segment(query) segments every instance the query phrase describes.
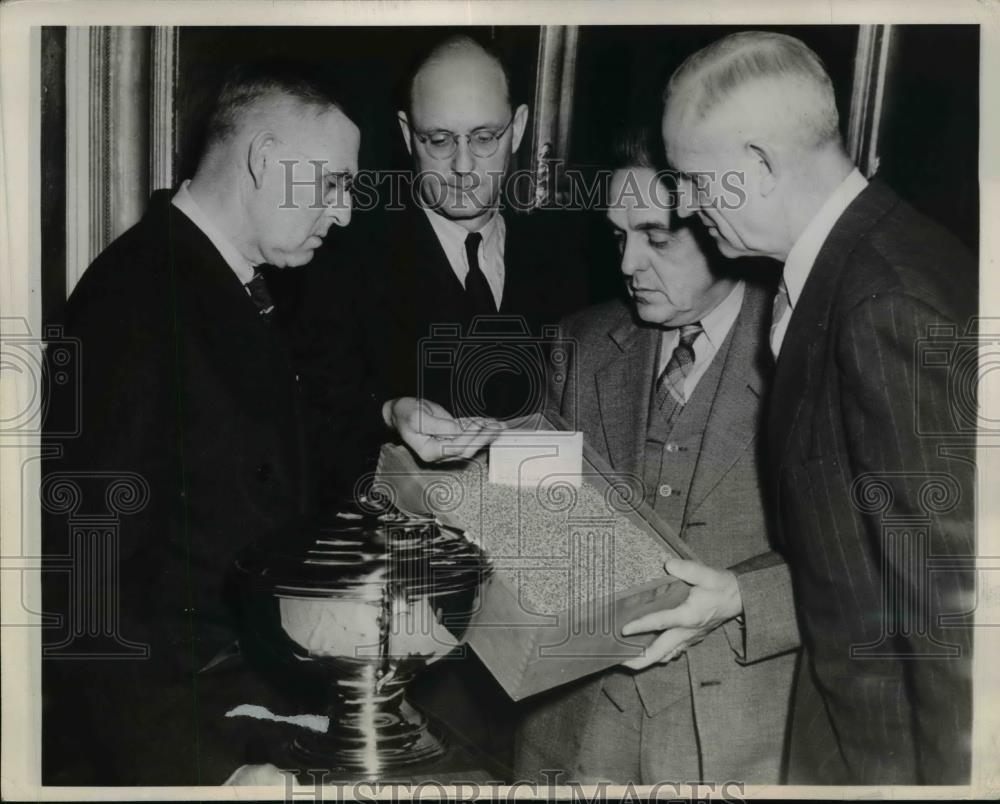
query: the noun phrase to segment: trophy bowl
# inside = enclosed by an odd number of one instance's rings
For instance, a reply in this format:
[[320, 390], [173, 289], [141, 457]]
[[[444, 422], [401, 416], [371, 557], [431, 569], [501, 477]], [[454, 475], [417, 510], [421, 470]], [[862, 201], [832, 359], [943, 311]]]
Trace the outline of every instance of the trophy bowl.
[[480, 586], [493, 570], [483, 552], [460, 531], [431, 518], [406, 515], [385, 504], [379, 510], [361, 505], [341, 513], [322, 524], [302, 525], [295, 533], [251, 547], [236, 563], [244, 602], [244, 638], [251, 654], [297, 683], [318, 688], [330, 723], [324, 733], [305, 730], [288, 745], [291, 761], [301, 769], [317, 769], [355, 778], [381, 778], [442, 757], [447, 747], [443, 739], [432, 732], [424, 716], [405, 700], [406, 687], [427, 664], [448, 654], [462, 639], [479, 599]]

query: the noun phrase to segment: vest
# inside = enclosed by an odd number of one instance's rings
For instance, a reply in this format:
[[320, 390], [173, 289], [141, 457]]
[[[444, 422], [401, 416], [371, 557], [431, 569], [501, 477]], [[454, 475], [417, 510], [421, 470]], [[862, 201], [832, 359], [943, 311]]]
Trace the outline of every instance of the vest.
[[671, 397], [658, 411], [653, 403], [656, 389], [651, 389], [651, 406], [643, 454], [642, 469], [646, 500], [673, 530], [683, 537], [683, 527], [689, 499], [689, 492], [700, 452], [703, 437], [731, 343], [734, 324], [708, 369], [702, 376], [686, 405], [678, 405]]
[[[680, 406], [670, 397], [660, 409], [655, 409], [655, 387], [650, 389], [650, 411], [643, 453], [642, 470], [646, 500], [673, 530], [683, 538], [691, 484], [699, 456], [704, 433], [739, 319], [737, 318], [708, 368], [702, 376], [687, 404]], [[685, 657], [668, 666], [656, 665], [638, 673], [615, 668], [605, 673], [601, 685], [618, 707], [629, 706], [628, 701], [640, 702], [647, 714], [653, 715], [677, 700], [690, 696], [690, 680]]]

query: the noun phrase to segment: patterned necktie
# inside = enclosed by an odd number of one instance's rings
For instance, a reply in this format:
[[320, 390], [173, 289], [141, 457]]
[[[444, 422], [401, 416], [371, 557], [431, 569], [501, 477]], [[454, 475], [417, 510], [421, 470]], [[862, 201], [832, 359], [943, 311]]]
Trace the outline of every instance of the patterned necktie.
[[661, 408], [668, 394], [673, 397], [677, 405], [685, 404], [684, 385], [685, 378], [690, 374], [695, 358], [693, 344], [698, 337], [704, 332], [700, 323], [696, 322], [688, 325], [683, 325], [680, 329], [679, 341], [674, 349], [668, 362], [657, 380], [656, 391], [656, 407]]
[[466, 294], [476, 315], [498, 313], [494, 297], [485, 276], [479, 266], [478, 251], [483, 236], [478, 232], [473, 232], [468, 235], [465, 241], [465, 245], [469, 269], [465, 283]]
[[258, 310], [259, 314], [263, 320], [269, 321], [274, 309], [274, 304], [262, 273], [257, 272], [250, 281], [244, 285], [245, 288]]
[[791, 306], [786, 284], [782, 277], [773, 301], [772, 316], [769, 341], [773, 355], [777, 357], [780, 347], [780, 340], [783, 333], [786, 316], [790, 315]]

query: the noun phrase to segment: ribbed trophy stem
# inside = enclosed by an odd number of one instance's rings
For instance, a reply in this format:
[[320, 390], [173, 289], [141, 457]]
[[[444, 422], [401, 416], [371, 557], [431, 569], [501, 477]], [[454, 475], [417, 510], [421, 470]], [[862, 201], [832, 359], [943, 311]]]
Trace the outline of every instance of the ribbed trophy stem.
[[332, 770], [363, 778], [382, 778], [405, 766], [426, 763], [444, 754], [444, 745], [429, 731], [426, 719], [404, 700], [405, 687], [416, 676], [413, 670], [406, 670], [391, 649], [391, 630], [395, 609], [401, 603], [400, 591], [390, 582], [383, 587], [379, 618], [379, 646], [377, 663], [366, 661], [351, 662], [351, 671], [333, 680], [331, 686], [328, 729], [325, 734], [298, 738], [294, 745], [295, 755], [311, 770]]

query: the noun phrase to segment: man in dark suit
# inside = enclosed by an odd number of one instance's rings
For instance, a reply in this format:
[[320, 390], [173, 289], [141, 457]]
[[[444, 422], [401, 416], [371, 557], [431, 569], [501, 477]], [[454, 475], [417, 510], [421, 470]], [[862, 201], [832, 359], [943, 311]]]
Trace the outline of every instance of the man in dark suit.
[[[660, 139], [639, 134], [625, 140], [610, 185], [609, 217], [621, 250], [621, 264], [632, 302], [616, 301], [587, 309], [564, 320], [562, 334], [576, 345], [562, 383], [552, 383], [551, 407], [621, 474], [642, 478], [647, 503], [713, 568], [681, 560], [668, 561], [668, 572], [704, 587], [721, 589], [718, 621], [683, 647], [654, 642], [643, 657], [616, 669], [526, 701], [517, 739], [515, 777], [539, 777], [545, 769], [565, 772], [564, 781], [652, 784], [669, 780], [736, 779], [758, 784], [778, 783], [798, 640], [788, 566], [770, 549], [759, 463], [759, 432], [772, 365], [766, 342], [770, 310], [770, 289], [735, 277], [720, 262], [700, 224], [680, 221], [666, 203], [668, 188], [658, 179]], [[694, 598], [675, 610], [633, 622], [630, 633], [663, 628], [668, 615], [681, 620], [701, 604]]]
[[[468, 36], [447, 37], [422, 56], [409, 79], [406, 109], [398, 112], [399, 124], [415, 171], [401, 198], [379, 198], [384, 206], [356, 231], [341, 271], [329, 272], [316, 265], [305, 274], [302, 308], [294, 325], [300, 375], [330, 411], [340, 403], [325, 392], [340, 363], [359, 351], [374, 372], [373, 383], [386, 397], [415, 396], [440, 404], [457, 417], [512, 417], [538, 411], [544, 401], [544, 324], [554, 333], [561, 315], [583, 304], [583, 268], [566, 245], [574, 241], [551, 227], [549, 211], [529, 215], [501, 209], [504, 185], [513, 156], [522, 143], [530, 111], [525, 104], [512, 105], [508, 75], [501, 59]], [[488, 752], [501, 766], [509, 763], [509, 700], [474, 656], [462, 660], [439, 662], [416, 682], [413, 698], [449, 723], [456, 737]], [[363, 460], [351, 460], [354, 474], [373, 469], [379, 445], [368, 438], [369, 446], [355, 451]], [[322, 467], [322, 481], [343, 473], [344, 463]], [[339, 332], [364, 332], [364, 340], [351, 347]], [[341, 442], [335, 423], [316, 436]], [[322, 420], [333, 424], [337, 417], [325, 412]]]
[[[75, 564], [71, 577], [55, 572], [45, 574], [45, 610], [62, 618], [47, 634], [43, 672], [43, 780], [50, 784], [218, 784], [252, 758], [246, 752], [248, 721], [227, 719], [224, 714], [239, 703], [268, 703], [269, 693], [232, 653], [237, 628], [224, 579], [240, 548], [310, 512], [299, 390], [287, 351], [273, 326], [273, 307], [257, 267], [266, 262], [280, 269], [307, 264], [332, 226], [347, 226], [351, 215], [350, 181], [357, 168], [359, 129], [317, 83], [290, 68], [273, 66], [236, 69], [228, 78], [211, 115], [206, 149], [194, 175], [176, 194], [156, 192], [143, 219], [106, 249], [86, 271], [65, 307], [65, 335], [79, 342], [79, 363], [68, 370], [80, 379], [79, 396], [53, 394], [53, 410], [76, 407], [81, 430], [45, 468], [41, 494], [47, 516], [44, 532], [46, 557]], [[403, 400], [359, 409], [379, 424], [402, 423], [416, 402]], [[92, 523], [119, 517], [110, 540]]]
[[[663, 130], [668, 159], [680, 175], [681, 215], [698, 214], [725, 256], [766, 255], [784, 263], [782, 283], [775, 298], [771, 345], [779, 360], [767, 418], [768, 480], [779, 526], [777, 536], [793, 572], [804, 645], [790, 735], [789, 782], [864, 784], [968, 783], [970, 776], [972, 630], [962, 616], [973, 609], [973, 461], [967, 454], [921, 432], [946, 433], [955, 409], [946, 371], [921, 366], [914, 358], [920, 341], [942, 325], [962, 334], [976, 308], [976, 265], [955, 239], [876, 180], [869, 182], [855, 169], [842, 144], [832, 85], [819, 58], [798, 39], [773, 33], [747, 32], [724, 38], [693, 55], [675, 72], [667, 87]], [[915, 417], [916, 412], [933, 420], [927, 429]], [[928, 557], [944, 565], [930, 572]]]
[[[544, 400], [543, 376], [544, 356], [538, 345], [543, 321], [554, 324], [573, 301], [573, 282], [567, 277], [563, 299], [555, 293], [557, 276], [576, 267], [556, 251], [561, 245], [536, 217], [500, 212], [499, 205], [511, 159], [522, 143], [530, 110], [525, 104], [512, 106], [508, 76], [502, 62], [470, 38], [449, 38], [428, 53], [414, 71], [409, 85], [408, 109], [399, 111], [399, 123], [414, 166], [413, 205], [392, 217], [393, 236], [375, 267], [382, 279], [379, 321], [383, 336], [375, 354], [390, 395], [416, 395], [436, 401], [457, 416], [518, 416], [538, 410]], [[447, 723], [457, 735], [485, 753], [500, 769], [508, 765], [512, 738], [509, 700], [474, 655], [459, 661], [440, 661], [413, 688], [415, 699]]]
[[469, 38], [457, 37], [444, 40], [421, 60], [410, 79], [407, 108], [398, 112], [399, 124], [414, 167], [413, 195], [416, 202], [397, 223], [399, 234], [385, 261], [386, 365], [393, 394], [420, 395], [441, 403], [455, 415], [516, 416], [538, 408], [542, 401], [542, 384], [533, 381], [519, 343], [541, 336], [542, 323], [555, 324], [561, 315], [582, 302], [581, 266], [575, 262], [564, 238], [547, 226], [546, 212], [529, 215], [500, 211], [510, 164], [524, 137], [530, 109], [525, 104], [513, 105], [508, 74], [500, 58]]
[[356, 298], [359, 315], [369, 334], [371, 362], [388, 396], [418, 396], [439, 403], [456, 416], [484, 415], [505, 418], [536, 410], [543, 400], [538, 343], [544, 324], [556, 325], [563, 314], [584, 304], [583, 265], [574, 258], [573, 241], [553, 220], [566, 220], [555, 210], [526, 214], [504, 201], [526, 202], [522, 194], [504, 192], [512, 159], [522, 144], [529, 116], [527, 104], [513, 104], [507, 71], [499, 57], [471, 38], [453, 35], [423, 54], [410, 76], [405, 108], [397, 116], [413, 169], [412, 180], [400, 187], [402, 197], [379, 197], [382, 207], [351, 237], [354, 289], [318, 267], [308, 273], [304, 321], [334, 323], [326, 305], [336, 296]]
[[[302, 275], [301, 288], [294, 290], [290, 325], [296, 367], [314, 415], [311, 440], [337, 446], [317, 451], [317, 493], [337, 499], [375, 466], [380, 441], [369, 429], [341, 426], [343, 406], [354, 404], [357, 394], [343, 394], [344, 377], [361, 378], [361, 391], [371, 397], [417, 397], [440, 404], [457, 417], [480, 416], [507, 418], [536, 411], [543, 402], [546, 328], [553, 333], [561, 316], [584, 305], [588, 286], [584, 264], [575, 247], [576, 217], [555, 209], [525, 213], [524, 181], [517, 192], [505, 193], [511, 163], [523, 140], [529, 116], [528, 105], [512, 103], [507, 67], [493, 50], [469, 37], [450, 35], [421, 52], [411, 68], [398, 121], [413, 167], [408, 181], [368, 183], [377, 173], [363, 171], [358, 182], [358, 207], [364, 209], [334, 253], [324, 248]], [[362, 371], [344, 370], [354, 364]]]

